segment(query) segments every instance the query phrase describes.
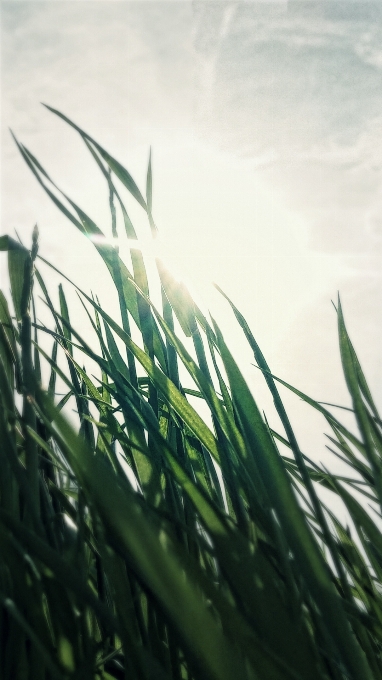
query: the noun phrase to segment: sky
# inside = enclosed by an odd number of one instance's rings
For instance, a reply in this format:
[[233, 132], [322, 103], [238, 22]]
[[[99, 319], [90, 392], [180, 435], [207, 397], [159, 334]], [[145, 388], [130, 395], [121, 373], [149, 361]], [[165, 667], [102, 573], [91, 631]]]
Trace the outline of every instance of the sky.
[[[382, 406], [381, 334], [382, 180], [382, 4], [370, 1], [225, 2], [82, 0], [36, 2], [15, 0], [1, 4], [2, 52], [1, 96], [2, 104], [2, 232], [14, 235], [15, 229], [27, 244], [35, 221], [39, 223], [41, 253], [89, 292], [90, 288], [111, 305], [112, 288], [93, 248], [59, 213], [43, 193], [22, 160], [9, 133], [9, 127], [37, 157], [61, 188], [82, 206], [106, 233], [110, 233], [106, 191], [77, 135], [40, 105], [43, 101], [71, 117], [125, 165], [143, 190], [150, 144], [153, 152], [154, 194], [153, 212], [161, 235], [164, 260], [221, 323], [231, 348], [259, 399], [265, 398], [250, 354], [226, 306], [210, 283], [216, 281], [244, 313], [274, 372], [318, 400], [348, 403], [340, 368], [334, 302], [340, 293], [348, 328], [378, 403]], [[313, 419], [295, 399], [290, 405], [305, 447], [323, 459], [322, 421]], [[146, 232], [140, 214], [130, 207], [142, 238]], [[74, 313], [81, 312], [73, 297]], [[1, 278], [6, 281], [3, 258]]]

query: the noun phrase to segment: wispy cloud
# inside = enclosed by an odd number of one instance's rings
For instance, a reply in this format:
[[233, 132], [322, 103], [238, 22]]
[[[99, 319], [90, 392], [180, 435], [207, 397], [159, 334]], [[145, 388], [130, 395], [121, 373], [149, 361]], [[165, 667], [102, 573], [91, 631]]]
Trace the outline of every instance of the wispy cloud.
[[[202, 134], [221, 148], [252, 160], [253, 167], [284, 192], [290, 206], [305, 216], [311, 227], [311, 244], [320, 249], [349, 252], [379, 248], [378, 220], [372, 221], [376, 229], [370, 230], [370, 215], [379, 210], [382, 181], [381, 149], [382, 139], [382, 7], [376, 3], [290, 2], [286, 8], [247, 4], [239, 5], [223, 40], [215, 40], [214, 62], [214, 78], [207, 96], [209, 103], [200, 122]], [[214, 9], [200, 8], [210, 23], [199, 21], [200, 33], [195, 43], [202, 62], [204, 53], [208, 62], [211, 33], [218, 35], [224, 9], [218, 4]]]

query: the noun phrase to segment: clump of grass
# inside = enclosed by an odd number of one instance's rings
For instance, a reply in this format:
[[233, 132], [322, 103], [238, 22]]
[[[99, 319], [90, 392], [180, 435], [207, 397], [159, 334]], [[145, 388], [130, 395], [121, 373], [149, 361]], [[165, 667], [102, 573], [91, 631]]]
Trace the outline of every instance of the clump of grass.
[[[31, 251], [10, 237], [1, 237], [0, 249], [7, 250], [13, 306], [11, 313], [4, 294], [0, 292], [0, 547], [0, 667], [3, 680], [97, 679], [157, 680], [277, 680], [382, 679], [382, 535], [380, 530], [382, 423], [345, 327], [340, 301], [337, 310], [340, 348], [344, 375], [352, 401], [357, 434], [352, 433], [330, 410], [274, 377], [242, 314], [227, 300], [247, 339], [272, 394], [284, 431], [275, 433], [266, 422], [215, 321], [207, 319], [186, 291], [158, 261], [158, 282], [163, 297], [161, 310], [152, 304], [142, 252], [133, 247], [128, 267], [91, 218], [56, 186], [34, 156], [16, 140], [25, 161], [53, 202], [86, 237], [97, 236], [94, 244], [110, 272], [118, 296], [121, 319], [112, 319], [97, 299], [78, 289], [94, 333], [93, 340], [82, 338], [71, 319], [62, 284], [59, 288], [59, 303], [56, 309], [40, 272], [38, 255], [38, 235], [35, 229]], [[79, 133], [107, 182], [113, 237], [120, 237], [121, 224], [129, 240], [137, 237], [123, 198], [128, 193], [142, 207], [153, 235], [151, 161], [148, 168], [145, 198], [126, 169], [86, 133], [59, 112], [51, 110]], [[335, 476], [302, 453], [278, 390], [280, 382], [324, 415], [331, 430], [331, 450], [349, 466], [348, 477]], [[344, 503], [352, 522], [350, 530], [319, 500], [318, 485], [331, 490]], [[39, 324], [35, 312], [36, 283], [53, 319], [50, 328]], [[191, 403], [196, 396], [212, 416], [208, 425]], [[98, 377], [90, 376], [82, 364], [89, 358], [98, 366]], [[65, 415], [68, 403], [75, 402], [78, 425]], [[51, 353], [42, 348], [47, 336], [52, 339]], [[66, 391], [60, 400], [57, 396], [57, 379]], [[44, 387], [41, 376], [48, 366], [50, 377]], [[139, 330], [139, 341], [132, 338], [132, 326]], [[187, 370], [190, 382], [179, 379]]]

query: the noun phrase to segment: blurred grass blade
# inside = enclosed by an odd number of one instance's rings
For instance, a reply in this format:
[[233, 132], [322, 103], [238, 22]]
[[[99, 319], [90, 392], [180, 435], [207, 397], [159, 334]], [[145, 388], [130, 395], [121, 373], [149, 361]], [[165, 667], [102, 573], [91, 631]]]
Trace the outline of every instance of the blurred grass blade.
[[[165, 540], [168, 548], [164, 549], [150, 524], [142, 513], [141, 503], [127, 485], [122, 485], [98, 456], [93, 456], [83, 440], [78, 438], [71, 428], [44, 395], [40, 395], [44, 403], [45, 409], [52, 419], [60, 435], [60, 442], [64, 449], [86, 492], [90, 494], [112, 539], [114, 548], [129, 559], [133, 559], [141, 577], [155, 594], [178, 630], [186, 645], [191, 651], [198, 666], [200, 677], [210, 677], [219, 680], [237, 680], [238, 676], [244, 679], [250, 677], [244, 663], [236, 653], [208, 610], [196, 586], [187, 575], [180, 572], [170, 539]], [[130, 521], [126, 524], [125, 517], [130, 517]]]
[[8, 251], [8, 268], [11, 287], [12, 298], [15, 310], [17, 321], [21, 322], [22, 308], [21, 310], [25, 273], [25, 267], [30, 257], [29, 251], [23, 246], [9, 236], [0, 236], [0, 251]]

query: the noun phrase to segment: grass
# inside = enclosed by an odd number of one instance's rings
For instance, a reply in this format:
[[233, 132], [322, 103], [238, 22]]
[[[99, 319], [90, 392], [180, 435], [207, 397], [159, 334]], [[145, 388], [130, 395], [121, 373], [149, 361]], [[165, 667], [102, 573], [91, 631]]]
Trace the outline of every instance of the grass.
[[[55, 307], [39, 270], [40, 263], [56, 268], [39, 257], [37, 228], [30, 250], [8, 236], [1, 237], [0, 248], [7, 251], [13, 307], [10, 311], [4, 292], [0, 293], [0, 546], [0, 664], [2, 680], [154, 680], [381, 680], [382, 590], [381, 477], [382, 423], [345, 327], [340, 301], [336, 307], [343, 374], [350, 394], [355, 428], [346, 428], [331, 410], [274, 377], [246, 321], [232, 302], [226, 301], [245, 336], [272, 395], [283, 431], [270, 429], [214, 320], [206, 318], [187, 292], [158, 261], [158, 280], [163, 306], [158, 310], [151, 301], [143, 256], [138, 248], [131, 248], [131, 262], [126, 264], [89, 216], [56, 186], [34, 156], [16, 139], [20, 153], [47, 195], [85, 237], [97, 237], [94, 243], [116, 286], [121, 318], [111, 319], [96, 297], [77, 289], [93, 329], [93, 339], [80, 337], [71, 318], [62, 284], [59, 288], [58, 303]], [[133, 199], [142, 207], [154, 238], [157, 230], [152, 215], [152, 175], [149, 161], [145, 197], [125, 168], [86, 133], [59, 112], [51, 110], [79, 133], [107, 183], [113, 237], [137, 239], [125, 202]], [[349, 474], [339, 477], [310, 460], [301, 450], [279, 393], [281, 383], [325, 416], [330, 433], [330, 450], [347, 464]], [[319, 486], [329, 489], [346, 507], [350, 526], [344, 525], [321, 500]], [[51, 313], [51, 326], [43, 326], [36, 317], [37, 296], [42, 296]], [[84, 366], [90, 359], [98, 370], [96, 378]], [[203, 408], [194, 409], [195, 397]], [[75, 421], [68, 406], [76, 408]]]

